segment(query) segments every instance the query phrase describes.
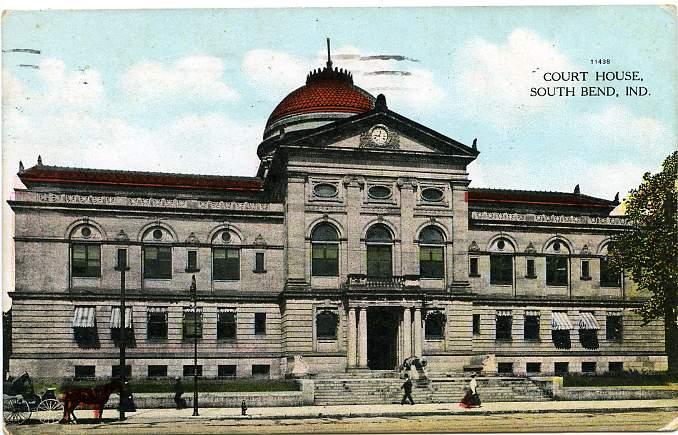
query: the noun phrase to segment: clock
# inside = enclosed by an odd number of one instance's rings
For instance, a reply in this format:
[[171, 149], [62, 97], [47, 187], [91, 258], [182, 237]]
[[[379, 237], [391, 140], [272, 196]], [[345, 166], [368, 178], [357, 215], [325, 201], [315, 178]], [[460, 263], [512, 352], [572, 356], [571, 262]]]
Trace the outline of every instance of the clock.
[[370, 134], [370, 138], [373, 143], [378, 146], [383, 146], [388, 142], [389, 138], [389, 132], [386, 127], [378, 125], [372, 128]]

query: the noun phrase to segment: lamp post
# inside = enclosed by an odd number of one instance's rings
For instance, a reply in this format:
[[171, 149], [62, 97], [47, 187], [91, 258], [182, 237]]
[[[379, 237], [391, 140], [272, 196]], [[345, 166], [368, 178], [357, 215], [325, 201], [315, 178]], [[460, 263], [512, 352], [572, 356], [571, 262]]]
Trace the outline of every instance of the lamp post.
[[120, 333], [119, 337], [120, 341], [120, 355], [119, 360], [121, 388], [120, 389], [119, 414], [119, 420], [121, 421], [125, 420], [125, 410], [124, 405], [126, 373], [126, 331], [125, 324], [126, 320], [125, 313], [126, 308], [125, 301], [126, 292], [125, 283], [125, 272], [130, 269], [127, 265], [127, 249], [118, 249], [117, 254], [117, 265], [114, 270], [120, 271], [121, 276], [120, 283], [121, 287], [120, 300]]
[[193, 375], [194, 379], [193, 406], [193, 416], [199, 416], [198, 409], [198, 382], [197, 359], [197, 344], [198, 340], [197, 333], [197, 291], [195, 275], [192, 275], [192, 279], [190, 289], [193, 307], [193, 327], [194, 349], [194, 366]]

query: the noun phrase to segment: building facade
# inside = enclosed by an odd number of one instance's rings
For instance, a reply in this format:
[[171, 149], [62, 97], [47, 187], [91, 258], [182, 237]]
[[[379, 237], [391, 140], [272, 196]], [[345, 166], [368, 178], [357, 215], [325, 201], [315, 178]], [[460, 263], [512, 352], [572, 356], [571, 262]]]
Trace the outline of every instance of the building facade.
[[[459, 373], [482, 364], [486, 374], [538, 374], [666, 369], [662, 322], [643, 325], [633, 311], [647, 295], [639, 294], [629, 280], [607, 267], [606, 255], [611, 235], [625, 228], [624, 218], [609, 215], [619, 202], [573, 193], [469, 188], [468, 165], [478, 157], [475, 139], [470, 147], [389, 110], [384, 95], [374, 97], [354, 84], [350, 72], [334, 68], [330, 59], [324, 68], [309, 72], [305, 85], [290, 93], [272, 112], [257, 150], [261, 163], [255, 177], [233, 177], [68, 168], [38, 164], [17, 174], [25, 185], [10, 202], [15, 215], [16, 289], [11, 293], [13, 318], [10, 375], [26, 370], [34, 377], [53, 378], [111, 377], [119, 373], [118, 356], [121, 327], [126, 327], [128, 369], [134, 378], [192, 375], [193, 339], [198, 338], [198, 373], [208, 377], [249, 377], [280, 378], [290, 374], [295, 356], [303, 356], [311, 374], [367, 370], [393, 370], [409, 355], [426, 358], [430, 373]], [[116, 259], [124, 251], [130, 268], [125, 272], [127, 303], [125, 326], [120, 319], [121, 274]], [[199, 307], [194, 317], [189, 292], [194, 276]]]

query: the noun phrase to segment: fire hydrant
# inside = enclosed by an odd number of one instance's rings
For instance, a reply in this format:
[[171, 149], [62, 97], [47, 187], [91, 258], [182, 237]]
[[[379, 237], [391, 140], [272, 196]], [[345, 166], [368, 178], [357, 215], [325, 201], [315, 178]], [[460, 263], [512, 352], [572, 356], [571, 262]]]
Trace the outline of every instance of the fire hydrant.
[[245, 416], [248, 408], [247, 407], [245, 400], [243, 400], [241, 404], [241, 415]]

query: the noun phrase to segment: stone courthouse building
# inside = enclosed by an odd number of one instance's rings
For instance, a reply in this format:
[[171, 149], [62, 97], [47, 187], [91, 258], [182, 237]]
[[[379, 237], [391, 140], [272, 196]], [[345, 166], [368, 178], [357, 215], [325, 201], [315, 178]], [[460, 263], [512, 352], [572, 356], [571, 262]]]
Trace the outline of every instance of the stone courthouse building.
[[[244, 177], [121, 171], [50, 166], [41, 162], [17, 174], [27, 189], [18, 189], [10, 204], [15, 214], [16, 289], [12, 292], [13, 336], [10, 375], [26, 370], [34, 377], [107, 378], [117, 373], [121, 326], [128, 331], [127, 357], [132, 378], [191, 375], [193, 368], [193, 334], [198, 336], [198, 372], [207, 377], [283, 377], [291, 372], [295, 356], [302, 356], [311, 374], [394, 370], [407, 356], [425, 357], [430, 375], [461, 373], [484, 362], [484, 373], [514, 375], [666, 369], [662, 323], [644, 325], [632, 311], [643, 299], [627, 278], [610, 270], [605, 259], [611, 235], [625, 228], [624, 218], [609, 214], [620, 202], [579, 193], [469, 188], [468, 165], [479, 157], [475, 139], [469, 146], [392, 111], [383, 95], [375, 97], [356, 85], [350, 72], [334, 68], [330, 59], [325, 67], [308, 73], [306, 84], [288, 94], [272, 111], [257, 149], [260, 163], [256, 176]], [[121, 249], [129, 257], [126, 279], [127, 308], [125, 326], [120, 321], [120, 272], [115, 268]], [[194, 328], [189, 291], [195, 275], [199, 313]]]

